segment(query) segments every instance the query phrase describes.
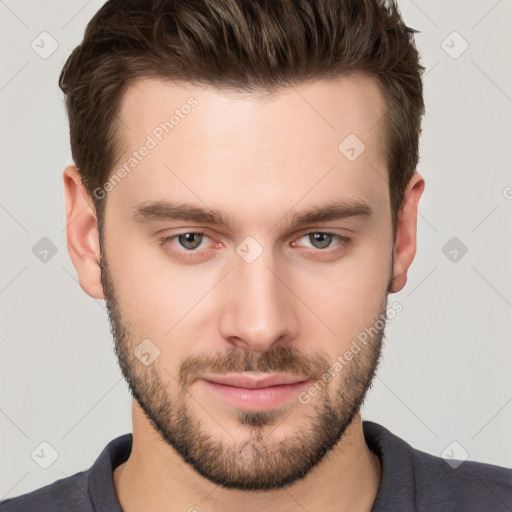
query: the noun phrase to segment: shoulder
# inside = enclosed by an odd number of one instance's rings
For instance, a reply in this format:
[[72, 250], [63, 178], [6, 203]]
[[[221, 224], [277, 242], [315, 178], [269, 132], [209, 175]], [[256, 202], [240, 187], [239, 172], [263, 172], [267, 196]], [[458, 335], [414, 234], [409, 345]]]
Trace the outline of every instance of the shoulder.
[[87, 491], [86, 476], [87, 472], [84, 471], [76, 474], [56, 481], [50, 484], [23, 495], [5, 500], [0, 502], [0, 512], [19, 512], [17, 511], [30, 512], [34, 511], [45, 512], [66, 510], [83, 511], [92, 510]]
[[62, 512], [66, 511], [81, 512], [92, 512], [96, 510], [122, 512], [116, 496], [112, 477], [113, 469], [126, 460], [131, 452], [132, 442], [132, 433], [117, 437], [108, 443], [89, 469], [58, 480], [50, 484], [23, 495], [8, 499], [0, 502], [0, 512]]
[[434, 456], [416, 449], [412, 449], [412, 456], [417, 492], [421, 502], [430, 505], [443, 506], [444, 510], [458, 509], [462, 508], [467, 511], [493, 510], [491, 511], [512, 510], [512, 470], [495, 465], [467, 460], [463, 461], [448, 461], [440, 457]]
[[512, 510], [512, 470], [495, 465], [472, 461], [448, 460], [416, 449], [382, 426], [365, 420], [363, 426], [367, 445], [381, 458], [382, 468], [381, 486], [377, 499], [387, 505], [400, 501], [400, 506], [393, 510], [416, 510], [420, 511], [443, 510], [443, 512], [459, 511], [472, 512], [487, 510], [495, 512]]

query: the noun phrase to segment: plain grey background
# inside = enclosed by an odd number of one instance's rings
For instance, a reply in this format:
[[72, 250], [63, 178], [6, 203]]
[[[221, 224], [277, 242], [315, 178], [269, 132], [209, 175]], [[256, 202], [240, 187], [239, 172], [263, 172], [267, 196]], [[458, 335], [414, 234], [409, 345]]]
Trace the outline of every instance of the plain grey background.
[[[420, 206], [418, 252], [405, 290], [390, 297], [390, 304], [399, 301], [404, 309], [388, 325], [382, 364], [363, 411], [363, 418], [379, 422], [415, 447], [447, 459], [466, 458], [512, 467], [512, 345], [511, 341], [512, 275], [512, 200], [511, 145], [512, 135], [511, 0], [403, 0], [399, 2], [406, 24], [421, 31], [415, 38], [427, 71], [424, 80], [427, 113], [423, 123], [420, 171], [427, 183]], [[0, 71], [1, 143], [0, 221], [2, 228], [0, 271], [1, 354], [0, 361], [0, 499], [16, 496], [90, 467], [105, 445], [113, 438], [131, 430], [130, 397], [115, 360], [104, 302], [91, 299], [80, 289], [66, 246], [62, 170], [71, 162], [67, 121], [57, 80], [65, 60], [83, 36], [83, 29], [104, 0], [0, 0], [0, 43], [3, 50]]]

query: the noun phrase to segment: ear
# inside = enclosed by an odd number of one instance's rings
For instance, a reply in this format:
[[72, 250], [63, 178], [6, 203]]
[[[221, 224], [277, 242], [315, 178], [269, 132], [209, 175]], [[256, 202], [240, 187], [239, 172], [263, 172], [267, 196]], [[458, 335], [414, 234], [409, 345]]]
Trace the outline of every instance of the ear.
[[83, 184], [77, 166], [71, 165], [64, 170], [63, 175], [66, 210], [66, 223], [67, 245], [72, 262], [77, 272], [80, 286], [90, 296], [97, 299], [104, 299], [104, 296], [99, 263], [100, 255], [99, 237], [97, 227], [97, 220], [93, 203], [86, 189]]
[[405, 191], [402, 206], [398, 214], [397, 225], [397, 233], [393, 251], [394, 256], [393, 271], [393, 275], [389, 290], [392, 294], [403, 289], [407, 281], [407, 272], [416, 254], [416, 243], [418, 206], [425, 184], [423, 178], [416, 172], [411, 179]]

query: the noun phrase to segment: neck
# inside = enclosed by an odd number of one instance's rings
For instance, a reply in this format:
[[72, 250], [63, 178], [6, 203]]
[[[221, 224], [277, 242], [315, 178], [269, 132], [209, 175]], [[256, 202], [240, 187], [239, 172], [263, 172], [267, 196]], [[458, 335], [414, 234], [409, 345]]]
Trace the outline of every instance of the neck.
[[270, 491], [242, 491], [222, 488], [199, 475], [159, 435], [134, 400], [133, 407], [133, 444], [129, 459], [114, 470], [113, 479], [117, 496], [124, 512], [136, 512], [148, 510], [165, 510], [170, 512], [186, 510], [236, 512], [242, 509], [246, 512], [259, 512], [264, 507], [276, 511], [307, 510], [311, 512], [318, 510], [344, 512], [370, 512], [377, 495], [381, 474], [380, 459], [371, 452], [365, 442], [360, 414], [356, 416], [335, 448], [328, 453], [320, 463], [303, 478], [284, 488]]

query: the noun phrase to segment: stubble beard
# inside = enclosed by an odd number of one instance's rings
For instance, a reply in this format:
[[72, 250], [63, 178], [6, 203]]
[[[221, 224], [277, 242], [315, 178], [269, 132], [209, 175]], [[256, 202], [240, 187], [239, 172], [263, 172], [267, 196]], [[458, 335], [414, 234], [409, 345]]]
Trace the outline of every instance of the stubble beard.
[[[179, 376], [174, 377], [164, 369], [158, 368], [158, 360], [146, 367], [134, 356], [134, 349], [140, 342], [133, 334], [133, 330], [121, 315], [120, 307], [103, 250], [100, 262], [102, 280], [117, 360], [131, 393], [161, 438], [201, 475], [214, 483], [226, 488], [251, 491], [283, 488], [304, 477], [339, 443], [360, 409], [371, 386], [379, 364], [385, 328], [379, 329], [371, 341], [344, 366], [339, 375], [306, 406], [297, 401], [294, 407], [309, 407], [308, 413], [290, 436], [280, 440], [272, 434], [286, 418], [278, 408], [268, 411], [236, 411], [238, 438], [241, 429], [245, 429], [244, 441], [235, 442], [222, 422], [206, 413], [201, 420], [190, 408], [190, 404], [195, 402], [190, 387], [199, 370], [212, 369], [220, 372], [245, 371], [282, 372], [299, 374], [305, 371], [319, 378], [333, 365], [323, 355], [307, 356], [298, 352], [292, 346], [280, 345], [259, 356], [238, 347], [210, 356], [192, 356], [181, 362]], [[180, 390], [174, 400], [169, 397], [167, 383], [177, 381]], [[386, 317], [387, 295], [372, 325]], [[221, 430], [218, 436], [204, 425], [205, 418]], [[329, 395], [328, 390], [338, 381], [333, 399]]]

